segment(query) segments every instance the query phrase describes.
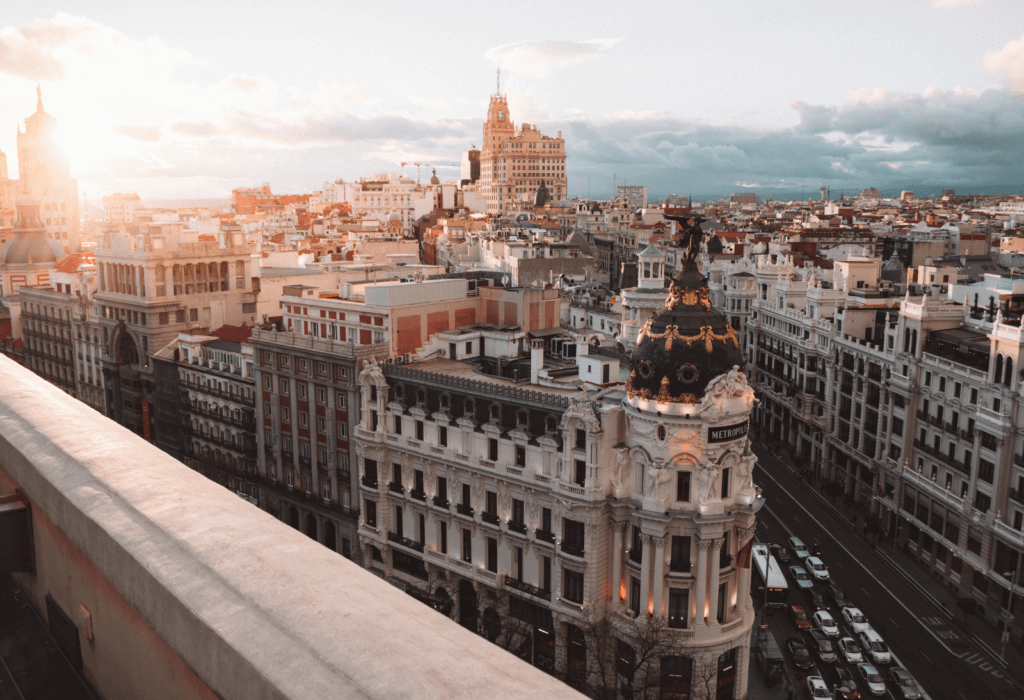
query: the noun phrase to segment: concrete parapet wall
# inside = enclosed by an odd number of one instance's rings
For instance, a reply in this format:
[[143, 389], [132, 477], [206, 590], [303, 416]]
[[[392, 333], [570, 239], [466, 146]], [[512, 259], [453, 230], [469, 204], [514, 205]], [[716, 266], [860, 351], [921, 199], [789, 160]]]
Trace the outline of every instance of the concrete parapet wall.
[[[526, 664], [231, 493], [7, 359], [0, 356], [0, 490], [22, 489], [32, 503], [37, 572], [15, 576], [37, 609], [44, 611], [47, 593], [79, 624], [85, 674], [104, 698], [218, 697], [223, 698], [514, 698], [582, 697], [556, 679]], [[86, 640], [77, 607], [84, 603], [93, 616], [94, 640]]]

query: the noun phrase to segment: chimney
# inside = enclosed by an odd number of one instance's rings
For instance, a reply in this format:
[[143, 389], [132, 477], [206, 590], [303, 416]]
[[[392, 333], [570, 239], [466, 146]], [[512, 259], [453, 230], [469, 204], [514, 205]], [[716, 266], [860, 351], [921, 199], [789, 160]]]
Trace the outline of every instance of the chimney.
[[530, 341], [531, 353], [531, 384], [536, 385], [539, 383], [539, 373], [544, 364], [544, 341], [541, 339], [533, 339]]

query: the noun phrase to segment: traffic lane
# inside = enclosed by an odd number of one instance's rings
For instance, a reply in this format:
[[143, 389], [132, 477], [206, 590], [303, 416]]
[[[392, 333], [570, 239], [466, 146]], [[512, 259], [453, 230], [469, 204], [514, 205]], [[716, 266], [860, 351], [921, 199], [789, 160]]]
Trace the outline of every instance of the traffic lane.
[[[783, 469], [774, 469], [769, 473], [762, 468], [762, 485], [772, 507], [761, 510], [769, 518], [783, 513], [787, 521], [794, 511], [799, 514], [793, 529], [802, 534], [818, 534], [824, 557], [846, 573], [838, 583], [872, 620], [872, 625], [894, 649], [906, 667], [933, 697], [954, 700], [976, 697], [981, 688], [1002, 696], [1010, 683], [990, 673], [980, 673], [977, 667], [964, 662], [925, 628], [920, 617], [934, 614], [934, 610], [897, 574], [882, 566], [863, 567], [864, 562], [874, 562], [873, 552], [861, 539], [849, 531], [832, 513], [805, 492], [802, 486]], [[773, 536], [784, 543], [782, 520]]]

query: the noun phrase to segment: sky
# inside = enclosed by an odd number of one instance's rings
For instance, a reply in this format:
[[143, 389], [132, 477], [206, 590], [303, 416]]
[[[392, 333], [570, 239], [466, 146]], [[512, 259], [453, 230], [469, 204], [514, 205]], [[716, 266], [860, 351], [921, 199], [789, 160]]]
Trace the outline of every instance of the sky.
[[479, 142], [489, 95], [495, 92], [498, 66], [513, 121], [535, 123], [549, 136], [561, 131], [566, 141], [569, 196], [609, 197], [616, 184], [647, 184], [651, 196], [816, 191], [820, 185], [849, 192], [864, 187], [1024, 188], [1024, 0], [769, 1], [579, 2], [315, 3], [304, 0], [147, 3], [79, 0], [75, 3], [13, 0], [0, 16], [0, 147], [16, 175], [15, 128], [36, 109], [35, 84], [41, 84], [45, 110], [58, 119], [73, 175], [90, 200], [115, 192], [136, 192], [144, 198], [226, 198], [234, 188], [270, 183], [274, 192], [311, 193], [327, 181], [394, 171], [416, 176], [412, 161], [435, 165], [442, 180], [458, 178], [461, 153]]

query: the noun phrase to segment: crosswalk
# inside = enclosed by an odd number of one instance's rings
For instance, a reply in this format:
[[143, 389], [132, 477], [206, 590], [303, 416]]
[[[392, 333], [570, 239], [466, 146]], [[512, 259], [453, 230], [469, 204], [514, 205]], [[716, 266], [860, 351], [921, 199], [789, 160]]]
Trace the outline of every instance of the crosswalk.
[[[938, 639], [945, 645], [951, 655], [955, 656], [985, 672], [989, 673], [998, 678], [1006, 678], [997, 665], [1002, 660], [997, 656], [991, 659], [972, 649], [968, 641], [961, 632], [953, 628], [947, 619], [937, 616], [928, 616], [919, 618], [920, 622]], [[985, 644], [981, 639], [973, 637], [973, 642]]]

